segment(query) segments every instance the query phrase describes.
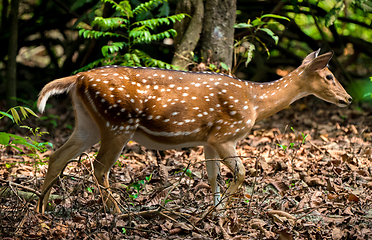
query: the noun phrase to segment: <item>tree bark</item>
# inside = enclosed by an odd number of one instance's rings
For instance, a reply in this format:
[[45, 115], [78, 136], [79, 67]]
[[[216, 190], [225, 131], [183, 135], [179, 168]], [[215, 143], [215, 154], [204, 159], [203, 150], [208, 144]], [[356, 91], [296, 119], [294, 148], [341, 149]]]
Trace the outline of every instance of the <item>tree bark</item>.
[[203, 62], [216, 64], [222, 62], [226, 64], [231, 68], [232, 64], [233, 55], [234, 33], [234, 26], [236, 18], [236, 0], [206, 0], [205, 7], [205, 16], [203, 25], [202, 48], [202, 52]]
[[183, 20], [181, 23], [177, 24], [175, 22], [175, 28], [178, 34], [174, 40], [174, 45], [176, 49], [172, 62], [173, 65], [177, 66], [181, 69], [186, 69], [190, 63], [191, 53], [195, 48], [200, 38], [200, 34], [202, 30], [204, 12], [204, 8], [202, 0], [185, 0], [178, 3], [176, 13], [186, 13], [192, 16], [191, 22], [188, 18]]
[[9, 42], [7, 73], [6, 91], [7, 99], [7, 106], [8, 108], [16, 106], [17, 101], [16, 100], [16, 90], [17, 68], [17, 64], [16, 59], [18, 51], [18, 22], [19, 4], [19, 0], [11, 0], [10, 21], [11, 26]]

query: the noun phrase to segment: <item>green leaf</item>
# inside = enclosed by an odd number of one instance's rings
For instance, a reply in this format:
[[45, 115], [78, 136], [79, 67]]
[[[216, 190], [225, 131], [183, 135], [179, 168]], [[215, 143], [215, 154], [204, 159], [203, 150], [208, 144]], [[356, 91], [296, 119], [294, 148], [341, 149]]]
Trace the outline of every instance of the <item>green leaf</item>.
[[262, 19], [258, 18], [255, 18], [257, 19], [253, 20], [251, 24], [255, 27], [259, 27], [267, 23], [260, 20]]
[[14, 109], [16, 108], [10, 108], [10, 110], [16, 124], [17, 124], [21, 121], [19, 116], [16, 110]]
[[266, 17], [279, 19], [283, 19], [289, 21], [290, 21], [290, 19], [286, 17], [274, 14], [265, 14], [261, 16], [261, 19]]
[[247, 59], [245, 62], [245, 66], [247, 67], [247, 66], [252, 59], [253, 55], [253, 51], [255, 50], [255, 45], [249, 42], [247, 42], [249, 45], [247, 51], [246, 49], [247, 54], [246, 52], [247, 56], [246, 55]]
[[[27, 141], [25, 138], [20, 136], [8, 133], [7, 134], [8, 136], [15, 139], [25, 141]], [[22, 125], [21, 127], [23, 127]]]
[[13, 116], [12, 115], [5, 112], [0, 111], [0, 114], [9, 118], [14, 122], [15, 122]]
[[235, 28], [250, 28], [254, 26], [252, 24], [244, 23], [237, 23], [239, 24], [235, 24], [234, 27]]
[[140, 60], [136, 54], [132, 54], [132, 56], [133, 60], [137, 63], [140, 63]]
[[155, 8], [160, 4], [163, 2], [165, 2], [165, 0], [150, 0], [150, 1], [143, 3], [142, 3], [136, 7], [133, 11], [134, 14], [138, 14], [144, 11], [146, 12], [151, 10]]
[[192, 178], [192, 171], [189, 169], [184, 168], [183, 171], [185, 171], [185, 173], [188, 177]]
[[20, 140], [14, 140], [13, 139], [12, 144], [19, 144], [24, 146], [30, 149], [31, 150], [35, 149], [39, 150], [39, 148], [35, 145], [26, 141]]
[[111, 43], [110, 44], [110, 45], [103, 46], [101, 49], [103, 56], [108, 57], [110, 53], [111, 54], [112, 54], [119, 51], [120, 50], [125, 46], [125, 43], [123, 42], [113, 42]]
[[46, 142], [44, 143], [52, 148], [54, 148], [53, 144], [49, 142]]
[[293, 149], [294, 145], [294, 143], [290, 143], [290, 149]]
[[122, 27], [126, 27], [127, 25], [125, 24], [129, 21], [125, 19], [118, 17], [111, 18], [95, 17], [95, 18], [91, 25], [92, 27], [94, 26], [98, 26], [102, 28], [110, 28], [112, 29]]
[[171, 22], [170, 21], [174, 22], [173, 23], [177, 21], [181, 21], [183, 19], [188, 15], [185, 14], [176, 14], [178, 15], [173, 15], [168, 17], [160, 18], [156, 18], [145, 20], [135, 22], [134, 25], [139, 25], [148, 27], [152, 29], [159, 26], [163, 24], [170, 25]]
[[89, 187], [87, 187], [87, 191], [90, 193], [93, 193], [92, 189]]
[[302, 144], [304, 144], [306, 139], [308, 136], [308, 134], [305, 135], [304, 133], [300, 133], [302, 134]]
[[101, 0], [105, 2], [111, 3], [113, 9], [114, 9], [122, 13], [124, 16], [133, 17], [133, 13], [131, 9], [131, 6], [128, 0], [122, 1], [119, 4], [117, 3], [113, 0]]
[[132, 195], [131, 193], [129, 196], [130, 198], [134, 199], [138, 198], [138, 194], [136, 193]]
[[31, 109], [27, 107], [24, 107], [25, 110], [34, 116], [38, 118], [39, 116]]
[[167, 204], [169, 202], [174, 201], [170, 199], [165, 199], [164, 202], [164, 204]]
[[79, 35], [89, 39], [90, 38], [97, 38], [95, 39], [102, 37], [121, 37], [125, 38], [125, 36], [117, 33], [108, 32], [96, 31], [97, 30], [80, 29], [79, 31]]
[[325, 26], [327, 27], [331, 26], [340, 15], [340, 13], [344, 10], [345, 6], [344, 2], [342, 1], [336, 1], [336, 3], [334, 7], [329, 11], [328, 12], [325, 17]]
[[225, 70], [228, 71], [229, 71], [229, 66], [226, 64], [222, 62], [220, 62], [221, 67]]
[[1, 145], [5, 145], [5, 146], [9, 144], [10, 138], [9, 134], [4, 132], [0, 132], [0, 143]]
[[145, 178], [147, 182], [150, 182], [152, 177], [152, 174], [149, 174], [151, 175], [147, 177], [147, 175]]
[[277, 145], [283, 149], [284, 151], [288, 148], [287, 147], [286, 145], [278, 144]]
[[275, 44], [278, 44], [279, 38], [279, 37], [274, 34], [270, 29], [266, 28], [260, 28], [262, 29], [258, 29], [265, 32], [270, 36], [272, 37], [272, 38], [275, 42]]
[[22, 114], [23, 120], [27, 118], [28, 116], [28, 115], [24, 108], [23, 107], [19, 107], [20, 110]]
[[23, 150], [18, 147], [14, 145], [8, 145], [11, 147], [19, 151], [19, 152], [23, 152]]

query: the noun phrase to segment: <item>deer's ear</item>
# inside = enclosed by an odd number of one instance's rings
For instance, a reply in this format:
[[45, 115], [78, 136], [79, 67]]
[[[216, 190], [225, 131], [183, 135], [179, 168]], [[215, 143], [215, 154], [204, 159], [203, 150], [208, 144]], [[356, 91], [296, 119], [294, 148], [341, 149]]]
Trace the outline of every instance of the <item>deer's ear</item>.
[[311, 61], [317, 57], [321, 49], [319, 48], [318, 50], [311, 53], [302, 61], [302, 65], [309, 63]]
[[328, 52], [315, 58], [308, 63], [307, 69], [311, 70], [309, 71], [314, 71], [322, 69], [326, 67], [331, 59], [334, 53], [332, 52], [334, 51], [329, 51], [331, 52]]

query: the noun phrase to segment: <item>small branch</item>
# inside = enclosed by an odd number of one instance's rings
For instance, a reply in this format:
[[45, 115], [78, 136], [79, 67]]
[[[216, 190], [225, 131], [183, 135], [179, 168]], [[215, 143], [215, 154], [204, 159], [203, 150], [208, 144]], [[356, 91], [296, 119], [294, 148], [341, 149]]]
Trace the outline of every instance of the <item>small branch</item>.
[[40, 196], [41, 195], [39, 191], [35, 190], [32, 188], [26, 186], [20, 185], [22, 184], [15, 183], [11, 181], [7, 181], [2, 179], [0, 179], [1, 182], [6, 183], [10, 185], [16, 186], [16, 187], [24, 189], [38, 196], [39, 198]]

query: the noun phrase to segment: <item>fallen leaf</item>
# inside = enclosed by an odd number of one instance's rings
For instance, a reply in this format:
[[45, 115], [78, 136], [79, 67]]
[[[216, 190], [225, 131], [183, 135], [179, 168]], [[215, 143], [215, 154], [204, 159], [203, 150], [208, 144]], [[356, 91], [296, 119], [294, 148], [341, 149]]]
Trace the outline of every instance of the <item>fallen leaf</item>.
[[348, 201], [350, 201], [359, 202], [359, 198], [355, 195], [351, 193], [348, 195]]
[[335, 227], [334, 229], [333, 227], [332, 234], [332, 239], [334, 240], [338, 240], [343, 238], [344, 236], [344, 235], [340, 228]]

